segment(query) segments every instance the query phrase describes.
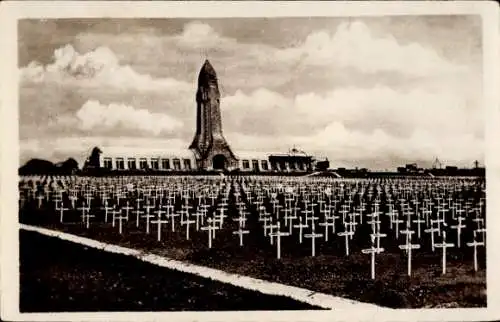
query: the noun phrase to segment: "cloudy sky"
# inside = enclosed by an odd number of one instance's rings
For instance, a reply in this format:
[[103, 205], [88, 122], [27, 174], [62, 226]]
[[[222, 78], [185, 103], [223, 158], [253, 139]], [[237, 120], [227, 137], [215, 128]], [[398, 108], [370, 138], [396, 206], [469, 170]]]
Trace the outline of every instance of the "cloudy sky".
[[209, 59], [217, 72], [222, 95], [221, 104], [224, 134], [234, 151], [287, 151], [294, 145], [308, 152], [328, 157], [332, 166], [367, 167], [374, 169], [390, 169], [407, 162], [416, 162], [428, 167], [436, 156], [446, 164], [470, 166], [475, 159], [483, 161], [482, 55], [480, 18], [475, 16], [401, 16], [365, 18], [171, 19], [151, 19], [21, 20], [19, 26], [20, 110], [20, 162], [36, 157], [59, 161], [71, 156], [81, 161], [93, 146], [123, 146], [132, 150], [137, 147], [186, 149], [193, 137], [195, 126], [195, 97], [197, 74], [205, 59]]

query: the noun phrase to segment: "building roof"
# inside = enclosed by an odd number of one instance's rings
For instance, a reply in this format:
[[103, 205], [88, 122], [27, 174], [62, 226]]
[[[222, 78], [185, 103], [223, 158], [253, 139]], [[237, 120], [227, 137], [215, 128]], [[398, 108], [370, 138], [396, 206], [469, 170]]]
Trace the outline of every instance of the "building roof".
[[263, 159], [267, 159], [271, 156], [284, 157], [311, 157], [313, 156], [309, 155], [302, 151], [295, 151], [291, 150], [290, 152], [272, 152], [250, 151], [235, 151], [235, 154], [237, 158], [242, 159], [257, 159], [261, 160]]
[[[121, 157], [126, 158], [167, 158], [171, 159], [176, 158], [187, 158], [191, 159], [195, 158], [193, 151], [186, 149], [179, 149], [165, 148], [161, 149], [155, 148], [127, 147], [107, 146], [101, 146], [103, 147], [98, 147], [102, 153], [100, 157], [108, 157], [117, 158]], [[311, 157], [311, 156], [301, 151], [279, 152], [247, 151], [243, 150], [244, 151], [234, 151], [236, 158], [240, 160], [268, 160], [270, 156], [285, 157], [295, 156], [300, 157]]]
[[102, 152], [101, 157], [112, 157], [116, 158], [120, 157], [127, 158], [168, 158], [170, 159], [175, 158], [187, 158], [191, 159], [195, 157], [193, 152], [187, 149], [160, 149], [156, 148], [124, 147], [99, 147]]
[[259, 160], [267, 160], [268, 158], [272, 153], [268, 152], [252, 151], [234, 151], [235, 156], [239, 159], [241, 160], [245, 159], [246, 160], [258, 159]]

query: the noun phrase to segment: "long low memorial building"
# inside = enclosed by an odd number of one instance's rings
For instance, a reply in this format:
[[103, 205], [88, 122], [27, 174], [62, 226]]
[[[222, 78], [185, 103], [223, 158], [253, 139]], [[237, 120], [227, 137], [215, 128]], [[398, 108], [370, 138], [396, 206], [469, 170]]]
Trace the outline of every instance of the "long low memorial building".
[[189, 150], [143, 150], [139, 149], [133, 153], [116, 147], [95, 147], [86, 161], [84, 167], [84, 172], [112, 173], [178, 173], [201, 172], [232, 172], [255, 173], [308, 173], [328, 168], [328, 163], [324, 161], [319, 162], [311, 155], [293, 148], [288, 153], [273, 153], [243, 152], [239, 153], [235, 166], [231, 167], [200, 167], [200, 163], [193, 151]]

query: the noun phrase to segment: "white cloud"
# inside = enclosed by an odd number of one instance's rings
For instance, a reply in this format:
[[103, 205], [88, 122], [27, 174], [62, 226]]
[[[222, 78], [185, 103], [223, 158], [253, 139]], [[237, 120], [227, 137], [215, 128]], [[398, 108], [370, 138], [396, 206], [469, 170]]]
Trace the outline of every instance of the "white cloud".
[[[277, 115], [282, 118], [274, 120], [277, 127], [289, 125], [294, 126], [300, 121], [303, 125], [311, 126], [324, 124], [335, 121], [342, 122], [356, 128], [381, 128], [402, 134], [409, 133], [416, 129], [422, 129], [437, 135], [454, 135], [466, 132], [477, 132], [482, 130], [483, 124], [481, 117], [481, 111], [469, 102], [467, 97], [463, 97], [452, 91], [433, 92], [422, 89], [415, 89], [408, 91], [400, 91], [384, 86], [377, 86], [369, 89], [355, 88], [338, 88], [323, 95], [312, 93], [299, 94], [292, 98], [287, 98], [278, 93], [263, 89], [259, 89], [249, 94], [239, 91], [234, 95], [223, 98], [222, 105], [224, 112], [230, 114], [232, 119], [237, 119], [239, 115], [246, 118], [246, 113], [252, 113], [253, 119], [259, 114], [263, 120], [272, 115]], [[291, 128], [286, 131], [291, 134], [298, 129]], [[255, 123], [257, 132], [259, 124]], [[296, 122], [290, 122], [293, 118]]]
[[[408, 77], [424, 76], [466, 80], [467, 69], [445, 60], [432, 48], [416, 43], [402, 44], [389, 33], [376, 36], [364, 22], [358, 21], [340, 24], [336, 30], [315, 30], [303, 39], [298, 39], [300, 45], [287, 48], [279, 48], [268, 44], [244, 42], [220, 34], [207, 23], [194, 21], [185, 24], [183, 30], [175, 35], [162, 35], [146, 33], [116, 35], [104, 34], [79, 34], [76, 41], [79, 46], [88, 49], [88, 53], [80, 54], [69, 44], [54, 51], [54, 63], [43, 67], [35, 62], [22, 69], [23, 79], [35, 81], [57, 81], [71, 84], [76, 83], [81, 86], [104, 86], [112, 88], [136, 89], [145, 91], [170, 89], [178, 91], [192, 91], [194, 84], [170, 78], [158, 78], [151, 75], [138, 73], [137, 67], [154, 75], [159, 69], [169, 76], [180, 73], [185, 78], [187, 70], [202, 63], [206, 53], [217, 64], [216, 68], [225, 76], [227, 87], [247, 89], [282, 86], [290, 81], [290, 75], [312, 85], [320, 82], [322, 87], [336, 84], [336, 80], [360, 76], [352, 76], [352, 70], [367, 74], [390, 72]], [[115, 51], [121, 59], [132, 64], [121, 66]]]
[[377, 129], [370, 133], [366, 133], [354, 130], [348, 130], [339, 122], [333, 122], [324, 129], [309, 137], [296, 138], [301, 144], [309, 146], [313, 149], [331, 151], [330, 155], [336, 156], [333, 151], [340, 153], [342, 158], [350, 158], [354, 160], [373, 159], [378, 158], [382, 159], [386, 156], [393, 155], [410, 160], [432, 160], [437, 157], [451, 164], [469, 165], [475, 159], [484, 159], [484, 142], [469, 133], [437, 136], [425, 130], [415, 129], [410, 137], [404, 138], [391, 136], [382, 129]]
[[259, 88], [248, 95], [241, 90], [237, 90], [234, 95], [224, 97], [221, 108], [224, 110], [236, 110], [239, 112], [243, 112], [247, 111], [251, 113], [258, 113], [263, 111], [267, 111], [270, 109], [288, 107], [292, 102], [288, 99], [280, 94], [264, 88]]
[[364, 73], [393, 72], [410, 76], [432, 76], [466, 71], [463, 67], [453, 64], [442, 57], [432, 48], [416, 43], [402, 44], [389, 32], [377, 36], [366, 23], [359, 21], [343, 22], [334, 30], [317, 30], [312, 32], [296, 46], [283, 49], [263, 44], [256, 44], [242, 43], [232, 38], [225, 37], [215, 31], [209, 24], [200, 22], [192, 22], [185, 25], [182, 33], [174, 37], [171, 45], [176, 46], [180, 45], [198, 50], [213, 48], [224, 51], [235, 52], [234, 59], [246, 65], [255, 66], [262, 70], [266, 70], [263, 66], [268, 66], [268, 71], [281, 72], [299, 64], [306, 66], [322, 67], [337, 71], [341, 68], [349, 68], [358, 70]]
[[113, 103], [106, 105], [94, 100], [89, 100], [77, 111], [76, 116], [79, 121], [80, 129], [87, 130], [91, 130], [95, 129], [102, 130], [113, 129], [118, 127], [122, 127], [131, 130], [137, 130], [149, 133], [153, 135], [157, 135], [163, 132], [172, 132], [183, 126], [182, 122], [168, 115], [159, 113], [152, 113], [145, 109], [139, 109], [123, 104]]
[[99, 47], [93, 50], [83, 54], [78, 53], [72, 45], [68, 44], [55, 50], [52, 63], [47, 65], [43, 66], [36, 62], [31, 62], [28, 66], [21, 68], [21, 80], [25, 82], [55, 82], [65, 85], [75, 85], [81, 87], [93, 87], [98, 88], [107, 87], [121, 89], [134, 89], [142, 91], [150, 91], [167, 90], [179, 92], [180, 91], [192, 91], [192, 84], [177, 80], [173, 78], [155, 78], [147, 74], [141, 74], [137, 72], [129, 65], [120, 65], [119, 61], [115, 53], [107, 47]]
[[[258, 149], [287, 150], [291, 144], [298, 144], [305, 150], [321, 151], [330, 156], [332, 161], [336, 158], [359, 160], [368, 159], [382, 159], [389, 155], [396, 156], [410, 160], [432, 159], [436, 157], [453, 162], [468, 162], [475, 159], [484, 159], [483, 138], [474, 137], [484, 129], [481, 110], [467, 104], [467, 100], [453, 92], [442, 91], [438, 93], [421, 89], [404, 92], [381, 86], [369, 89], [349, 88], [339, 88], [324, 95], [311, 93], [298, 95], [289, 99], [277, 93], [262, 89], [246, 94], [241, 91], [223, 100], [224, 118], [228, 117], [232, 122], [228, 136], [235, 145], [243, 149]], [[263, 131], [262, 126], [269, 124], [269, 119], [273, 120], [276, 135], [262, 135]], [[253, 122], [247, 122], [250, 116]]]
[[188, 46], [190, 47], [204, 49], [217, 47], [222, 46], [227, 46], [236, 44], [236, 40], [231, 38], [223, 37], [218, 33], [208, 24], [196, 21], [185, 24], [183, 30], [181, 34], [174, 37], [178, 45]]
[[301, 45], [295, 48], [289, 48], [276, 52], [275, 59], [282, 57], [287, 60], [315, 66], [323, 66], [330, 69], [347, 68], [353, 68], [365, 73], [374, 73], [387, 71], [416, 76], [423, 76], [438, 75], [444, 73], [463, 71], [461, 67], [452, 64], [440, 56], [433, 49], [425, 47], [417, 43], [401, 44], [389, 33], [383, 36], [375, 36], [366, 24], [360, 21], [340, 23], [335, 33], [325, 30], [315, 31], [308, 35]]
[[[394, 137], [388, 134], [381, 129], [377, 129], [369, 133], [348, 129], [340, 122], [333, 122], [325, 128], [306, 136], [299, 136], [291, 135], [278, 137], [274, 136], [268, 136], [246, 135], [232, 132], [225, 134], [236, 154], [240, 151], [260, 151], [283, 152], [288, 151], [293, 145], [317, 156], [328, 157], [332, 167], [349, 166], [364, 166], [374, 169], [370, 163], [376, 160], [387, 167], [394, 168], [402, 164], [393, 164], [391, 158], [396, 157], [398, 161], [403, 160], [410, 162], [418, 160], [426, 160], [430, 163], [437, 157], [447, 165], [455, 165], [463, 167], [470, 167], [473, 160], [484, 161], [484, 144], [483, 140], [478, 139], [469, 134], [437, 137], [428, 132], [420, 130], [415, 130], [409, 138]], [[352, 160], [346, 164], [346, 160]]]

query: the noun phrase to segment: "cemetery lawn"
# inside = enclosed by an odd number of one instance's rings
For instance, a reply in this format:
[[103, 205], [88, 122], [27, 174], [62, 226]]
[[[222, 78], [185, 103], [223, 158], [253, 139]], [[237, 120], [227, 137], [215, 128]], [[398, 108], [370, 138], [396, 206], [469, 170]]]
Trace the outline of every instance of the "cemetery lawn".
[[245, 235], [243, 248], [239, 246], [238, 237], [232, 234], [235, 227], [227, 227], [217, 232], [211, 250], [207, 245], [207, 232], [191, 230], [191, 239], [187, 241], [181, 227], [176, 227], [177, 231], [172, 233], [168, 224], [162, 228], [162, 242], [157, 242], [156, 225], [151, 225], [149, 235], [145, 233], [144, 223], [137, 229], [132, 219], [124, 228], [124, 233], [120, 235], [117, 228], [112, 228], [110, 224], [92, 223], [90, 229], [86, 229], [81, 223], [43, 224], [45, 228], [53, 229], [151, 253], [179, 260], [222, 270], [228, 272], [304, 288], [341, 297], [393, 308], [486, 307], [486, 277], [484, 249], [478, 250], [480, 270], [474, 273], [472, 263], [472, 247], [465, 247], [460, 250], [453, 248], [447, 250], [447, 275], [441, 275], [441, 264], [442, 254], [440, 248], [434, 253], [421, 250], [413, 251], [412, 268], [412, 277], [407, 277], [407, 258], [391, 239], [381, 245], [386, 251], [376, 256], [376, 280], [370, 278], [370, 255], [362, 254], [358, 246], [352, 241], [349, 257], [345, 256], [343, 238], [335, 237], [328, 243], [318, 243], [316, 247], [316, 257], [311, 257], [311, 239], [306, 239], [300, 245], [294, 236], [282, 238], [282, 260], [276, 259], [276, 247], [270, 244], [260, 233]]
[[267, 295], [222, 283], [152, 265], [124, 255], [113, 254], [32, 232], [20, 230], [20, 312], [48, 312], [109, 311], [172, 311], [195, 310], [199, 311], [234, 310], [277, 310], [320, 309], [285, 297]]

